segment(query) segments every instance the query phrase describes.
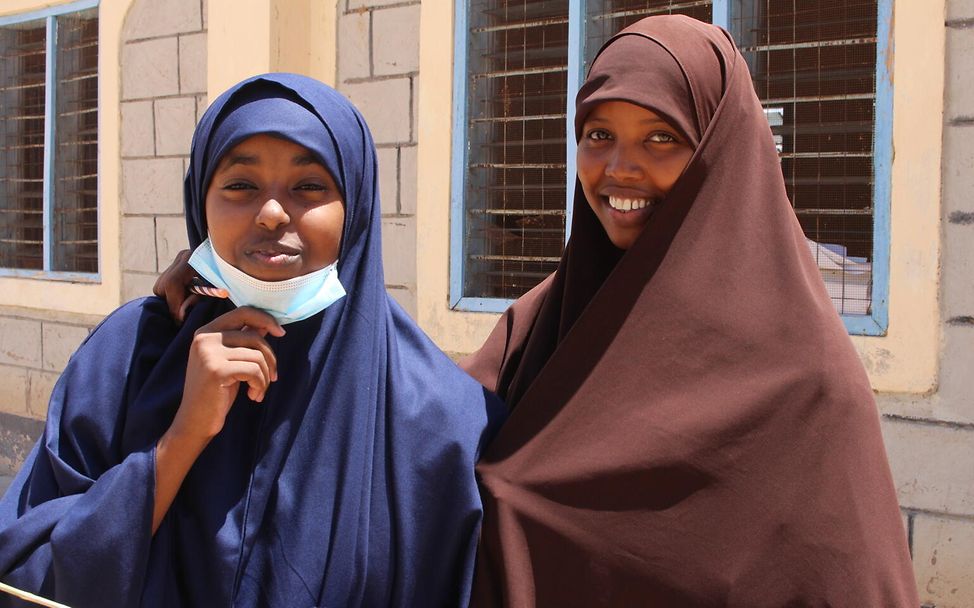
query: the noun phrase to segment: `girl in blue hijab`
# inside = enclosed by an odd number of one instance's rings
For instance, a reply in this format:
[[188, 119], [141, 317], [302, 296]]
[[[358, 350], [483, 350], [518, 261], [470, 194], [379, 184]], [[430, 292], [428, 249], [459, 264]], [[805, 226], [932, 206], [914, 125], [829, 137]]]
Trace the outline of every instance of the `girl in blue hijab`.
[[[472, 467], [504, 407], [437, 349], [384, 291], [375, 149], [364, 119], [344, 97], [316, 80], [275, 73], [246, 80], [217, 98], [197, 126], [185, 188], [186, 217], [194, 267], [230, 299], [203, 299], [177, 326], [161, 298], [131, 301], [105, 319], [75, 353], [53, 391], [45, 432], [0, 503], [0, 581], [79, 608], [114, 606], [434, 606], [467, 604], [482, 510]], [[12, 597], [0, 595], [0, 606], [11, 606]]]

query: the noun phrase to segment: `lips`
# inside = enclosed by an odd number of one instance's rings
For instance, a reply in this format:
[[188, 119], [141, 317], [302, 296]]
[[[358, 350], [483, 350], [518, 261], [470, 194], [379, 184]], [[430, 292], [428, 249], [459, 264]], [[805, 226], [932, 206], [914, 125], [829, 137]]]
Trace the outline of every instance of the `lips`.
[[621, 219], [625, 216], [629, 219], [635, 220], [636, 218], [650, 214], [662, 197], [646, 191], [617, 185], [609, 185], [602, 188], [599, 192], [601, 200], [611, 211], [612, 215]]
[[245, 254], [250, 258], [263, 264], [271, 266], [281, 266], [290, 264], [299, 260], [302, 253], [300, 249], [281, 243], [262, 243], [251, 247], [245, 250]]

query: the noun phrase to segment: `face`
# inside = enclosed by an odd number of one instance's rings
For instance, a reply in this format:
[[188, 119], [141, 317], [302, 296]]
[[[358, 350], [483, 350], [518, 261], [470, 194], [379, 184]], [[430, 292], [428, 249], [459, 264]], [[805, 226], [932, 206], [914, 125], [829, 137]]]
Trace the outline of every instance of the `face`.
[[577, 150], [577, 173], [585, 195], [612, 243], [620, 249], [628, 249], [641, 233], [655, 207], [670, 191], [691, 159], [694, 150], [682, 135], [654, 112], [628, 102], [608, 101], [597, 105], [586, 118]]
[[289, 141], [265, 135], [257, 135], [242, 141], [221, 158], [207, 191], [205, 207], [210, 239], [217, 253], [229, 263], [252, 277], [267, 281], [280, 281], [310, 273], [328, 266], [337, 259], [344, 223], [344, 202], [332, 176], [306, 148]]

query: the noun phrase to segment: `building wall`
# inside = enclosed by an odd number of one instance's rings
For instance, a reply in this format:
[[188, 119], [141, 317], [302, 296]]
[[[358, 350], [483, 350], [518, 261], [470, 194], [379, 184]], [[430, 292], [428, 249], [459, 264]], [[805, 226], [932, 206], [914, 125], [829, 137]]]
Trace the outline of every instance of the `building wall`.
[[[948, 0], [945, 21], [946, 44], [943, 131], [942, 196], [938, 216], [943, 236], [940, 282], [939, 367], [937, 387], [925, 395], [880, 395], [879, 402], [884, 414], [884, 432], [901, 504], [908, 521], [917, 580], [923, 601], [941, 608], [968, 608], [974, 605], [974, 399], [974, 300], [974, 284], [969, 271], [974, 255], [974, 110], [974, 85], [969, 75], [974, 73], [974, 3], [969, 0]], [[929, 208], [937, 208], [933, 199]]]
[[[385, 279], [388, 290], [411, 316], [416, 317], [416, 272], [417, 238], [416, 224], [418, 128], [417, 117], [419, 85], [420, 1], [392, 2], [385, 0], [338, 0], [337, 89], [349, 98], [362, 112], [371, 129], [378, 153], [380, 195], [382, 206], [382, 237]], [[446, 176], [448, 165], [442, 171]]]
[[134, 0], [122, 30], [121, 93], [121, 236], [120, 259], [122, 275], [121, 302], [149, 294], [157, 276], [188, 243], [183, 215], [183, 177], [186, 171], [192, 134], [198, 118], [206, 106], [206, 0]]

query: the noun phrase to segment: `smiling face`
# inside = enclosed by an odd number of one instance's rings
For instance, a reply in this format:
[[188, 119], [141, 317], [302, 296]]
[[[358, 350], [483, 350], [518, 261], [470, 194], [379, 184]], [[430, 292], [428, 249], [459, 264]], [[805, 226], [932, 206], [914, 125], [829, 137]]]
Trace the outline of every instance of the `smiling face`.
[[585, 195], [612, 243], [620, 249], [629, 249], [641, 233], [655, 207], [670, 191], [691, 159], [694, 149], [678, 131], [653, 112], [628, 102], [610, 101], [597, 105], [586, 118], [577, 150], [577, 173]]
[[221, 158], [207, 190], [205, 208], [210, 239], [218, 255], [238, 269], [255, 278], [267, 281], [280, 281], [310, 273], [328, 266], [337, 259], [344, 223], [344, 202], [332, 176], [306, 148], [289, 141], [265, 135], [258, 135], [243, 140]]

